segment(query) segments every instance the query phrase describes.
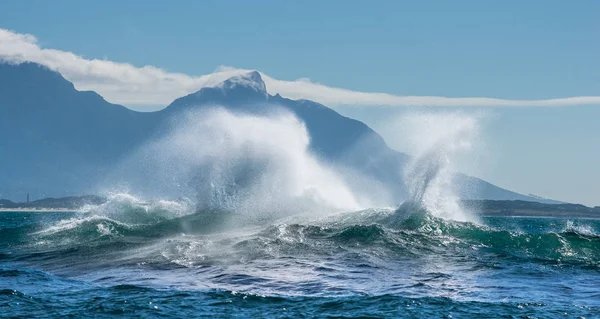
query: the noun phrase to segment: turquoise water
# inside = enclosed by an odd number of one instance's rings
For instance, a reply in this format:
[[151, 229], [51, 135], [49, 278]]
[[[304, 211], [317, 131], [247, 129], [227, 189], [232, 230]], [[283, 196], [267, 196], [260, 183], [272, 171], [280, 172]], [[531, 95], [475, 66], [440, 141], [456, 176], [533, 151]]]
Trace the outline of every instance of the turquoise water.
[[44, 213], [0, 212], [0, 314], [4, 317], [147, 317], [225, 317], [280, 318], [314, 317], [499, 318], [600, 318], [600, 220], [537, 218], [484, 218], [477, 224], [443, 220], [421, 212], [401, 216], [392, 210], [378, 209], [332, 215], [327, 217], [291, 217], [280, 219], [244, 219], [220, 212], [174, 213], [166, 209], [143, 209], [131, 206], [116, 207], [111, 213]]

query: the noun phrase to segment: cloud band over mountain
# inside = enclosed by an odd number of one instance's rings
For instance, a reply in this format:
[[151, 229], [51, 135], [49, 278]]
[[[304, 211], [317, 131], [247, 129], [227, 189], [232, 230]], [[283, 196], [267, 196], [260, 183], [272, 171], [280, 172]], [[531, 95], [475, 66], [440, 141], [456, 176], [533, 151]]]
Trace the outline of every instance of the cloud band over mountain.
[[[94, 90], [111, 102], [132, 106], [165, 106], [176, 98], [196, 91], [203, 87], [215, 85], [233, 76], [250, 71], [228, 67], [219, 67], [214, 73], [201, 76], [192, 76], [181, 73], [174, 73], [152, 66], [137, 67], [130, 64], [96, 59], [87, 59], [72, 52], [43, 48], [39, 45], [36, 36], [23, 34], [0, 28], [0, 60], [18, 63], [27, 61], [39, 63], [59, 72], [66, 78], [74, 83], [79, 90]], [[330, 106], [380, 106], [387, 107], [420, 106], [489, 107], [547, 107], [589, 105], [600, 104], [600, 96], [583, 96], [538, 100], [513, 100], [482, 97], [405, 96], [382, 93], [361, 92], [326, 86], [306, 79], [300, 79], [293, 81], [278, 80], [261, 73], [270, 95], [278, 93], [285, 97], [295, 99], [309, 99]]]

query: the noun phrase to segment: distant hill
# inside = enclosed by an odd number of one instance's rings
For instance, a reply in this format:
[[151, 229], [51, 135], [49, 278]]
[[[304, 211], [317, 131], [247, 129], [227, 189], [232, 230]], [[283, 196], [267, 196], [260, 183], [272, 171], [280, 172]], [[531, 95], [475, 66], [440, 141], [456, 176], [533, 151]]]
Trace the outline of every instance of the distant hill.
[[494, 185], [488, 182], [478, 178], [459, 173], [454, 176], [454, 185], [456, 185], [458, 194], [462, 199], [477, 199], [500, 200], [511, 200], [537, 202], [549, 204], [563, 204], [564, 202], [529, 195], [529, 196], [517, 193]]
[[597, 206], [593, 208], [578, 204], [550, 204], [528, 201], [515, 200], [511, 201], [507, 200], [500, 201], [488, 200], [464, 200], [463, 205], [472, 209], [482, 215], [489, 216], [516, 216], [539, 217], [592, 218], [600, 218], [600, 207]]
[[[185, 110], [219, 105], [231, 110], [259, 114], [266, 112], [275, 105], [289, 110], [305, 123], [311, 138], [311, 150], [320, 157], [332, 163], [341, 163], [386, 184], [399, 199], [407, 195], [402, 182], [402, 168], [410, 157], [388, 148], [382, 137], [362, 122], [348, 118], [321, 104], [307, 100], [292, 100], [276, 95], [269, 95], [259, 73], [253, 72], [231, 78], [217, 86], [205, 88], [176, 100], [164, 109], [156, 112], [137, 112], [106, 101], [95, 92], [79, 91], [58, 73], [34, 63], [0, 63], [0, 197], [16, 199], [29, 192], [37, 197], [64, 196], [93, 192], [96, 182], [107, 174], [114, 165], [146, 141], [160, 133], [165, 121]], [[553, 202], [523, 195], [500, 188], [477, 178], [457, 174], [460, 197], [475, 199], [535, 200]]]

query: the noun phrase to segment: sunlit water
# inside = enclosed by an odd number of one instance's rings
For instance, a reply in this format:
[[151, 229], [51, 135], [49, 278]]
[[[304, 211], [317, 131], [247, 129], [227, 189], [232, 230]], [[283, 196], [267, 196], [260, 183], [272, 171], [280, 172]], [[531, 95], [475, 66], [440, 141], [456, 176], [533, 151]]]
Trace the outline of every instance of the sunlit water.
[[360, 317], [397, 317], [558, 318], [599, 317], [600, 311], [600, 220], [535, 218], [483, 218], [480, 224], [444, 220], [422, 212], [399, 214], [390, 209], [376, 209], [330, 215], [326, 217], [289, 217], [281, 219], [243, 220], [233, 214], [211, 211], [184, 214], [167, 205], [144, 206], [122, 205], [120, 214], [105, 216], [95, 213], [0, 213], [0, 314], [7, 317], [98, 317], [116, 315], [131, 317]]

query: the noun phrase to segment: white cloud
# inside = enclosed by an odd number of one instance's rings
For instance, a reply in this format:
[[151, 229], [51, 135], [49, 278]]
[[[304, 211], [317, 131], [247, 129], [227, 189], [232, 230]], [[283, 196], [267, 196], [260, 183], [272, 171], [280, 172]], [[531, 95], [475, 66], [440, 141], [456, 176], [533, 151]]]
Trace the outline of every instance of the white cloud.
[[[174, 73], [152, 66], [137, 67], [130, 64], [96, 59], [87, 59], [67, 51], [41, 48], [33, 35], [21, 34], [0, 28], [0, 59], [17, 62], [29, 61], [39, 63], [59, 72], [67, 79], [73, 82], [78, 90], [94, 90], [111, 102], [132, 106], [165, 106], [177, 98], [196, 91], [203, 87], [216, 85], [229, 77], [250, 71], [228, 67], [220, 67], [211, 74], [200, 76], [192, 76], [181, 73]], [[354, 91], [322, 85], [303, 78], [293, 81], [278, 80], [261, 73], [270, 94], [278, 93], [285, 97], [293, 99], [309, 99], [331, 106], [417, 106], [512, 107], [524, 106], [541, 107], [600, 104], [600, 96], [583, 96], [541, 100], [511, 100], [480, 97], [471, 97], [453, 98], [437, 96], [400, 96], [383, 93], [375, 93]]]

